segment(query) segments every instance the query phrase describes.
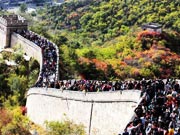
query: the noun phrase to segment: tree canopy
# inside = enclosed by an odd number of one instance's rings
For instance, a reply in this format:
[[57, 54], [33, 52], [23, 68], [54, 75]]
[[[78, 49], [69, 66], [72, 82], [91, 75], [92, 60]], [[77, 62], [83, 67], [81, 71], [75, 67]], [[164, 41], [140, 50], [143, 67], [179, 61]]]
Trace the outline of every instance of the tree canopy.
[[[113, 71], [113, 78], [125, 79], [126, 78], [132, 77], [137, 79], [143, 77], [178, 77], [179, 69], [176, 65], [180, 61], [172, 62], [171, 56], [179, 58], [180, 51], [179, 53], [180, 30], [179, 28], [180, 20], [178, 16], [180, 16], [180, 4], [178, 0], [169, 1], [163, 0], [159, 1], [145, 0], [140, 1], [136, 0], [125, 0], [121, 1], [113, 0], [82, 0], [80, 1], [69, 1], [57, 6], [48, 6], [37, 12], [38, 20], [42, 20], [30, 27], [33, 30], [50, 39], [58, 45], [59, 49], [61, 62], [60, 63], [60, 79], [66, 79], [76, 77], [80, 75], [90, 79], [112, 79], [112, 75], [108, 74], [108, 67], [111, 67], [111, 71]], [[162, 24], [163, 33], [160, 35], [154, 35], [154, 33], [149, 33], [145, 32], [140, 28], [142, 24], [152, 22]], [[169, 49], [170, 49], [164, 57], [162, 52]], [[100, 73], [97, 78], [91, 74]], [[151, 58], [145, 54], [152, 55]], [[170, 60], [173, 64], [167, 63]], [[139, 35], [143, 35], [141, 39]], [[166, 71], [168, 67], [170, 70]], [[166, 76], [162, 75], [166, 73]], [[157, 48], [153, 47], [157, 46]], [[169, 60], [162, 60], [167, 59]]]

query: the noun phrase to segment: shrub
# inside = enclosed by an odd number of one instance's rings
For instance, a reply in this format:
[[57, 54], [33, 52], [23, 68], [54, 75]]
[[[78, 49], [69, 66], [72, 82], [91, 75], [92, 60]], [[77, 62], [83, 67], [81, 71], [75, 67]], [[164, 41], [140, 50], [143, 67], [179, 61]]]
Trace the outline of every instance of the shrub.
[[23, 116], [20, 108], [19, 107], [15, 107], [15, 108], [11, 110], [9, 109], [1, 109], [0, 112], [0, 134], [3, 135], [30, 135], [29, 128], [29, 119], [28, 121], [27, 117]]
[[53, 121], [49, 122], [45, 122], [46, 126], [48, 130], [48, 135], [85, 135], [84, 127], [83, 125], [79, 125], [75, 124], [68, 120], [67, 120], [63, 122]]

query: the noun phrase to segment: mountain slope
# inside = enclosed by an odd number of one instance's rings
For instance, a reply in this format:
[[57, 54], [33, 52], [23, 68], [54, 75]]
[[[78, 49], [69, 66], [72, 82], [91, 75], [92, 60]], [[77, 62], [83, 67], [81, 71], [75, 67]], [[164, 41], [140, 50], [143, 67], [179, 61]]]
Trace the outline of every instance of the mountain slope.
[[[80, 1], [75, 1], [67, 2], [59, 6], [49, 7], [43, 11], [41, 11], [40, 18], [42, 21], [39, 26], [44, 26], [45, 30], [32, 28], [32, 30], [39, 32], [46, 36], [47, 35], [58, 45], [59, 45], [61, 61], [60, 65], [61, 69], [60, 73], [62, 78], [67, 78], [73, 75], [81, 75], [89, 79], [95, 79], [134, 78], [138, 79], [142, 77], [152, 78], [178, 77], [180, 74], [179, 60], [180, 48], [180, 11], [180, 4], [179, 0], [168, 1], [164, 0], [159, 1], [147, 0], [138, 1], [136, 0], [126, 0], [122, 1], [116, 0], [82, 0]], [[154, 22], [162, 24], [163, 28], [163, 33], [159, 35], [158, 34], [145, 32], [141, 30], [140, 26], [145, 23], [149, 23], [150, 22]], [[53, 34], [47, 34], [50, 30]]]

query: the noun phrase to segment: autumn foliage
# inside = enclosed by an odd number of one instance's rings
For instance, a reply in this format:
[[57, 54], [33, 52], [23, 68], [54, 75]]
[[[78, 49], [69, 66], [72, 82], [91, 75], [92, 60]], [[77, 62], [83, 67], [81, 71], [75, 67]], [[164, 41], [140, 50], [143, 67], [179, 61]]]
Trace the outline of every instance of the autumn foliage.
[[21, 135], [19, 134], [24, 135], [30, 135], [29, 128], [28, 126], [29, 122], [28, 118], [26, 118], [26, 117], [22, 115], [20, 108], [16, 108], [11, 110], [12, 109], [3, 108], [1, 109], [0, 110], [0, 134], [3, 135]]
[[137, 38], [138, 40], [142, 40], [142, 38], [145, 38], [143, 37], [148, 38], [161, 38], [162, 36], [162, 34], [158, 32], [145, 30], [146, 31], [143, 31], [139, 32]]
[[90, 59], [82, 57], [79, 59], [80, 63], [85, 63], [89, 64], [90, 63], [94, 63], [96, 68], [103, 71], [107, 71], [107, 63], [104, 62], [97, 59]]
[[[120, 59], [115, 58], [113, 59], [104, 59], [92, 58], [80, 57], [78, 60], [80, 64], [85, 64], [85, 62], [88, 66], [90, 64], [95, 65], [92, 67], [96, 69], [99, 71], [103, 71], [106, 76], [107, 73], [110, 77], [109, 71], [111, 71], [110, 73], [114, 75], [118, 78], [124, 79], [125, 78], [132, 78], [139, 79], [143, 77], [150, 78], [168, 78], [174, 76], [174, 77], [178, 77], [180, 72], [179, 71], [179, 67], [175, 65], [180, 65], [180, 56], [178, 52], [178, 41], [174, 42], [172, 41], [172, 37], [168, 34], [164, 32], [161, 34], [156, 32], [146, 31], [142, 31], [137, 34], [136, 40], [134, 40], [133, 44], [137, 44], [139, 46], [135, 48], [131, 47], [131, 49], [128, 48], [128, 44], [117, 51], [116, 52], [116, 56], [114, 57], [119, 57]], [[111, 69], [107, 68], [111, 65]], [[176, 33], [176, 38], [178, 39], [177, 35]], [[126, 39], [127, 41], [128, 43], [128, 39]], [[174, 48], [176, 47], [177, 49]]]

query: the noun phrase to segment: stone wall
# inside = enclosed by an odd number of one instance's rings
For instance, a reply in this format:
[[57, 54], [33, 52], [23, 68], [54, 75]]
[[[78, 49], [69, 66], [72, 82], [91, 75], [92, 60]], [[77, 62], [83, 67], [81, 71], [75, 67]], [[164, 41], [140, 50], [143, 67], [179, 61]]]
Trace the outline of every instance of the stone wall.
[[6, 45], [6, 33], [3, 28], [3, 27], [0, 26], [0, 49], [4, 49]]
[[6, 36], [7, 32], [7, 29], [5, 25], [4, 24], [5, 20], [0, 17], [0, 49], [4, 49], [6, 45], [7, 40], [6, 42], [7, 38]]
[[111, 92], [87, 93], [71, 91], [61, 91], [57, 89], [43, 88], [32, 88], [28, 91], [27, 98], [27, 104], [26, 102], [27, 110], [27, 114], [33, 122], [45, 126], [43, 121], [57, 121], [57, 120], [61, 121], [67, 119], [74, 121], [76, 123], [82, 123], [85, 127], [87, 134], [92, 135], [116, 135], [123, 130], [134, 114], [134, 109], [138, 104], [140, 100], [140, 91], [136, 90], [127, 90], [122, 92], [122, 95], [119, 91]]
[[34, 58], [39, 62], [40, 66], [40, 70], [41, 72], [43, 57], [42, 59], [42, 55], [41, 48], [37, 46], [37, 45], [30, 41], [18, 34], [14, 33], [11, 35], [11, 47], [13, 47], [17, 45], [19, 45], [28, 56]]
[[28, 24], [27, 20], [26, 20], [22, 17], [18, 15], [13, 14], [11, 15], [4, 15], [0, 16], [0, 31], [1, 33], [4, 32], [2, 33], [4, 34], [0, 34], [0, 41], [2, 41], [0, 45], [0, 49], [1, 47], [2, 49], [10, 47], [11, 43], [11, 34], [16, 31], [19, 30], [27, 30], [27, 26]]

